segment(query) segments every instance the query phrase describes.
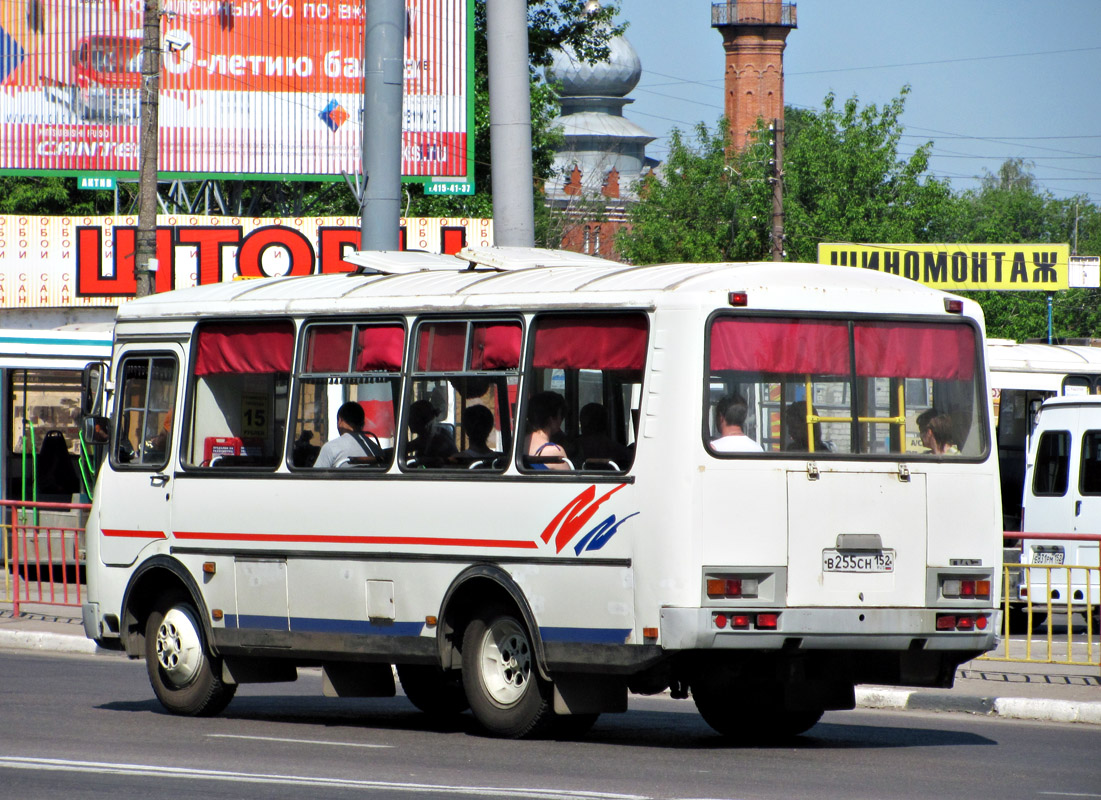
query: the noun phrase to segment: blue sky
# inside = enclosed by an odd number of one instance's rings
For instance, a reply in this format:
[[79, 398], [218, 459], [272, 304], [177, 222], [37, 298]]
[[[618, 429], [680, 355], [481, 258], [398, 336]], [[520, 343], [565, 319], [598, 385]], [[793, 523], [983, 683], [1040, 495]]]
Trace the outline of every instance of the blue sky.
[[[785, 55], [785, 105], [819, 110], [828, 91], [843, 100], [855, 95], [862, 104], [889, 102], [906, 83], [912, 87], [903, 118], [905, 132], [899, 151], [905, 155], [927, 140], [935, 142], [930, 173], [949, 179], [956, 190], [974, 188], [985, 169], [994, 172], [1007, 157], [1030, 160], [1039, 185], [1059, 197], [1084, 195], [1101, 205], [1101, 0], [803, 0], [797, 2], [798, 26], [788, 37]], [[646, 151], [660, 160], [667, 153], [669, 129], [688, 130], [701, 121], [712, 127], [722, 113], [723, 52], [720, 33], [710, 27], [710, 0], [620, 0], [620, 18], [631, 23], [626, 34], [642, 60], [643, 76], [624, 114], [659, 138]]]

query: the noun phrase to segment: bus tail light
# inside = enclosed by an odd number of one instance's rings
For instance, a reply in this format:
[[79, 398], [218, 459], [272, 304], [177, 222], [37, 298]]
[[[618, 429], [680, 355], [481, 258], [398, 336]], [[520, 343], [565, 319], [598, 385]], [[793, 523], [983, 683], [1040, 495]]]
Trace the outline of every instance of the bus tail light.
[[987, 579], [942, 579], [941, 586], [941, 593], [944, 598], [980, 599], [989, 599], [991, 595], [991, 581]]
[[759, 629], [774, 630], [778, 627], [778, 613], [763, 613], [756, 616], [756, 627]]
[[759, 582], [757, 578], [750, 578], [730, 576], [711, 576], [706, 579], [706, 588], [708, 599], [741, 599], [745, 598], [752, 599], [758, 597]]
[[962, 631], [985, 630], [990, 623], [987, 615], [964, 614], [960, 615], [952, 614], [938, 614], [936, 618], [936, 630], [941, 631], [950, 631], [955, 630]]

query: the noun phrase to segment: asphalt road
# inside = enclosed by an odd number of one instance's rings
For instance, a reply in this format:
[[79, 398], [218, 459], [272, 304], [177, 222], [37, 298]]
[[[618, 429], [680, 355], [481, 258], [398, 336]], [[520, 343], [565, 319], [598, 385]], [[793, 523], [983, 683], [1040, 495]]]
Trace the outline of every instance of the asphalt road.
[[698, 717], [690, 701], [633, 697], [630, 713], [604, 716], [583, 741], [497, 741], [476, 736], [468, 714], [450, 728], [434, 727], [404, 699], [356, 700], [322, 698], [319, 673], [305, 670], [296, 684], [244, 686], [224, 714], [212, 719], [178, 718], [164, 713], [148, 686], [143, 663], [102, 656], [43, 656], [5, 652], [0, 653], [0, 797], [51, 798], [203, 797], [208, 798], [436, 798], [476, 797], [617, 800], [624, 798], [999, 798], [1101, 798], [1101, 729], [1097, 726], [1020, 722], [954, 714], [873, 711], [831, 712], [808, 734], [783, 747], [734, 747], [719, 737]]

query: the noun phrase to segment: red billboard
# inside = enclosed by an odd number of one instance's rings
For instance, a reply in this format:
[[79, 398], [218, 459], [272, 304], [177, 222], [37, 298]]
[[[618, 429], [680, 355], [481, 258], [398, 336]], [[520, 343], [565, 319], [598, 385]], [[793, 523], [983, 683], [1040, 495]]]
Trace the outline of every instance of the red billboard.
[[[330, 179], [361, 172], [361, 137], [364, 108], [362, 70], [365, 0], [162, 0], [158, 168], [164, 178]], [[94, 172], [121, 175], [138, 171], [142, 22], [142, 0], [0, 0], [0, 172], [79, 174]], [[472, 146], [472, 21], [467, 0], [406, 0], [402, 127], [403, 175], [410, 180], [467, 178], [471, 172]]]

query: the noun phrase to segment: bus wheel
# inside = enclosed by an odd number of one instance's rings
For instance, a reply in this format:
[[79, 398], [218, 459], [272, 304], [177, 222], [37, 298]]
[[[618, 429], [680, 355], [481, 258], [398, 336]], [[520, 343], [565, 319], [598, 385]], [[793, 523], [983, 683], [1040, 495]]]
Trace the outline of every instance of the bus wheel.
[[463, 688], [460, 674], [454, 671], [445, 672], [435, 665], [416, 665], [402, 664], [397, 666], [397, 673], [403, 690], [410, 702], [419, 710], [434, 717], [450, 717], [461, 713], [469, 707]]
[[820, 710], [791, 711], [762, 704], [749, 705], [729, 698], [713, 695], [707, 692], [698, 693], [693, 688], [693, 699], [704, 721], [722, 735], [741, 743], [773, 742], [786, 740], [806, 732], [820, 720], [824, 712]]
[[464, 689], [474, 717], [489, 735], [507, 738], [519, 738], [535, 734], [554, 717], [549, 700], [549, 688], [538, 676], [531, 642], [523, 624], [512, 612], [492, 607], [475, 618], [468, 625], [463, 638], [462, 659], [462, 674]]
[[233, 697], [236, 685], [224, 684], [204, 642], [197, 612], [189, 602], [174, 601], [160, 606], [151, 613], [146, 625], [145, 648], [146, 664], [151, 684], [159, 701], [172, 713], [190, 716], [213, 716], [223, 710]]

